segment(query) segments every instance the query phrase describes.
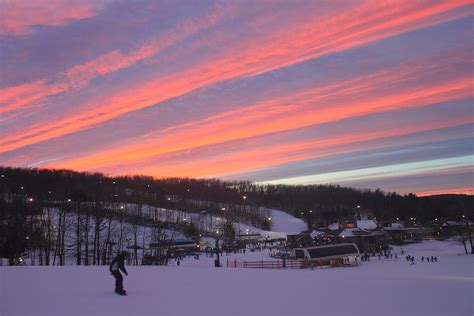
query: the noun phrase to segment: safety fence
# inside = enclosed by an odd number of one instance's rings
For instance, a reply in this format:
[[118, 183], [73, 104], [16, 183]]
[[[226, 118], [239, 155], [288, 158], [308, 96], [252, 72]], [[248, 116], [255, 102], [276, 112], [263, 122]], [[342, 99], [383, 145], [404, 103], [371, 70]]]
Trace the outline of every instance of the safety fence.
[[303, 261], [299, 260], [273, 260], [267, 261], [263, 260], [257, 261], [237, 261], [236, 259], [232, 260], [227, 259], [227, 268], [249, 268], [272, 269], [298, 269], [302, 267]]

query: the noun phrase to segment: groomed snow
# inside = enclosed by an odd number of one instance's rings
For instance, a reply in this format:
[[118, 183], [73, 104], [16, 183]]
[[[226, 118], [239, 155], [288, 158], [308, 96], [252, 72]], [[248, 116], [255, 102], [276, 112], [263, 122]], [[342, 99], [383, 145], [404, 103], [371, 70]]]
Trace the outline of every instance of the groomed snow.
[[[409, 265], [401, 255], [395, 260], [380, 260], [376, 257], [356, 268], [332, 268], [309, 270], [271, 270], [213, 267], [213, 258], [201, 256], [200, 260], [186, 259], [178, 267], [175, 262], [170, 266], [128, 266], [129, 274], [125, 279], [125, 287], [130, 293], [124, 298], [113, 293], [113, 278], [109, 275], [107, 267], [0, 267], [0, 315], [225, 315], [444, 315], [473, 315], [474, 290], [473, 262], [474, 256], [464, 255], [462, 246], [453, 242], [430, 241], [403, 247], [405, 254], [415, 255], [416, 265]], [[241, 260], [270, 260], [265, 252], [248, 252], [220, 258], [224, 265], [227, 258]], [[422, 256], [438, 256], [438, 263], [420, 262]]]
[[248, 233], [258, 233], [265, 237], [266, 236], [272, 239], [277, 239], [281, 238], [286, 239], [288, 234], [297, 234], [303, 231], [307, 230], [307, 224], [301, 219], [295, 217], [285, 212], [271, 209], [268, 209], [271, 219], [271, 231], [264, 230], [248, 225], [239, 223], [235, 224], [236, 233], [245, 234], [248, 229]]

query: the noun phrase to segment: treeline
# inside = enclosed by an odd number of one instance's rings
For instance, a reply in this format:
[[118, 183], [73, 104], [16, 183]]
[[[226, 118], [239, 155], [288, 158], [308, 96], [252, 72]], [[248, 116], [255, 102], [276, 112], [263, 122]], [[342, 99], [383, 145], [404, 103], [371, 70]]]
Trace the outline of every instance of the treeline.
[[173, 178], [157, 179], [147, 176], [132, 176], [110, 177], [100, 173], [75, 172], [70, 170], [29, 169], [0, 167], [2, 196], [13, 194], [22, 194], [43, 200], [103, 201], [101, 202], [146, 204], [189, 212], [206, 212], [222, 216], [224, 210], [227, 217], [263, 228], [268, 228], [267, 214], [261, 211], [259, 207], [281, 209], [316, 225], [322, 225], [327, 222], [359, 212], [370, 214], [382, 222], [397, 219], [406, 220], [414, 216], [421, 222], [436, 218], [455, 218], [472, 213], [474, 198], [469, 195], [442, 195], [427, 197], [418, 197], [413, 194], [401, 195], [394, 192], [384, 192], [380, 190], [363, 190], [332, 185], [262, 185], [244, 181], [225, 182], [218, 179], [205, 179]]
[[435, 218], [458, 219], [464, 215], [473, 217], [474, 197], [470, 195], [443, 195], [420, 197], [413, 194], [401, 195], [394, 192], [384, 192], [379, 189], [373, 190], [364, 190], [341, 187], [337, 185], [300, 185], [296, 186], [280, 185], [263, 186], [255, 195], [250, 195], [254, 201], [264, 206], [287, 210], [295, 216], [304, 218], [307, 222], [312, 221], [317, 226], [325, 226], [329, 222], [333, 222], [338, 219], [356, 214], [374, 216], [381, 226], [397, 219], [407, 221], [411, 218], [415, 218], [422, 223], [431, 221]]

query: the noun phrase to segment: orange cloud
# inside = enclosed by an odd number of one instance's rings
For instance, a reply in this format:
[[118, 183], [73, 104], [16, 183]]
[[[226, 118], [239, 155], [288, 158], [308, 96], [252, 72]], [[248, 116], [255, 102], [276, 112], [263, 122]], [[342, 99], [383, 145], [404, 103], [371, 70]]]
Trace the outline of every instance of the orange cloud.
[[[25, 131], [10, 135], [0, 143], [0, 151], [7, 151], [85, 129], [129, 112], [144, 108], [190, 92], [199, 88], [222, 81], [246, 75], [253, 75], [282, 67], [337, 51], [348, 49], [412, 30], [462, 17], [470, 14], [470, 10], [455, 10], [471, 3], [470, 1], [428, 2], [398, 1], [387, 3], [379, 1], [365, 3], [353, 12], [344, 12], [337, 16], [321, 21], [312, 20], [289, 30], [278, 30], [254, 42], [241, 44], [223, 50], [225, 54], [216, 58], [212, 57], [207, 63], [202, 63], [182, 72], [169, 75], [128, 91], [124, 91], [108, 99], [92, 100], [85, 104], [83, 110], [78, 113], [55, 122], [42, 122]], [[81, 66], [71, 69], [72, 79], [87, 82], [96, 75], [105, 74], [132, 65], [136, 57], [123, 60], [119, 52], [113, 52], [104, 57], [106, 65], [93, 61]], [[144, 57], [150, 53], [144, 49]]]
[[[428, 196], [432, 195], [449, 194], [460, 194], [473, 195], [474, 193], [474, 188], [472, 187], [457, 187], [455, 188], [447, 188], [435, 190], [426, 191], [418, 192], [417, 193], [418, 196]], [[474, 170], [471, 170], [471, 172], [474, 171]]]
[[[384, 148], [389, 146], [411, 145], [415, 144], [412, 140], [408, 141], [404, 140], [400, 141], [394, 140], [388, 142], [379, 142], [367, 145], [367, 142], [392, 138], [427, 131], [472, 123], [472, 119], [468, 117], [457, 119], [446, 120], [442, 122], [434, 122], [422, 123], [416, 126], [404, 126], [402, 122], [396, 129], [387, 129], [376, 132], [370, 131], [363, 131], [337, 136], [332, 135], [325, 138], [320, 138], [316, 140], [300, 141], [284, 144], [274, 144], [266, 145], [259, 142], [249, 147], [236, 148], [231, 151], [216, 151], [211, 158], [207, 157], [182, 161], [178, 159], [169, 162], [164, 155], [152, 156], [153, 161], [159, 161], [158, 164], [149, 163], [145, 158], [126, 162], [116, 161], [104, 167], [114, 173], [122, 173], [121, 165], [138, 173], [143, 173], [163, 177], [218, 177], [270, 168], [283, 164], [305, 160], [343, 154], [348, 154], [362, 150], [359, 144], [364, 144], [363, 150], [371, 150]], [[443, 136], [438, 135], [434, 138], [424, 137], [419, 142], [443, 140]], [[97, 165], [90, 165], [82, 170], [96, 169]], [[154, 166], [146, 168], [146, 164]]]
[[432, 60], [418, 67], [409, 64], [397, 71], [385, 70], [379, 73], [334, 84], [320, 88], [308, 90], [296, 95], [267, 101], [262, 103], [216, 115], [203, 120], [176, 126], [139, 139], [135, 139], [136, 144], [118, 147], [61, 164], [62, 167], [84, 170], [93, 166], [98, 167], [114, 164], [119, 155], [122, 162], [135, 160], [193, 148], [301, 128], [319, 124], [341, 120], [346, 118], [401, 109], [420, 107], [430, 104], [465, 98], [474, 94], [470, 75], [438, 83], [425, 83], [402, 89], [392, 88], [393, 82], [404, 82], [407, 78], [430, 68]]

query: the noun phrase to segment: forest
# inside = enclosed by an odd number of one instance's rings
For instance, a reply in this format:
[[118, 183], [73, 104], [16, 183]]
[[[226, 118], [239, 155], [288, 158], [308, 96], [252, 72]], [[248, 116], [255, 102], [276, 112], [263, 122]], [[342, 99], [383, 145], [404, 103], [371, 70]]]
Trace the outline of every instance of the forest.
[[[381, 226], [396, 219], [407, 220], [415, 216], [420, 223], [429, 222], [434, 218], [457, 219], [465, 214], [472, 215], [473, 197], [466, 195], [446, 195], [419, 197], [413, 194], [404, 195], [378, 190], [363, 190], [330, 185], [265, 185], [244, 181], [224, 181], [217, 179], [168, 178], [159, 179], [141, 175], [112, 177], [99, 173], [77, 172], [70, 170], [33, 169], [0, 167], [1, 202], [0, 225], [0, 257], [14, 258], [27, 248], [38, 250], [38, 264], [64, 264], [66, 250], [75, 254], [77, 264], [104, 264], [116, 249], [130, 248], [137, 259], [139, 250], [144, 254], [145, 236], [156, 246], [155, 253], [159, 254], [169, 245], [170, 231], [179, 232], [190, 238], [215, 234], [216, 223], [212, 221], [212, 216], [224, 218], [225, 222], [221, 223], [223, 235], [230, 242], [235, 236], [231, 223], [237, 222], [268, 230], [272, 227], [266, 209], [271, 208], [282, 210], [302, 219], [308, 224], [308, 228], [321, 227], [345, 217], [357, 215], [362, 209], [365, 216], [374, 217]], [[201, 218], [198, 227], [185, 219], [191, 215]]]

